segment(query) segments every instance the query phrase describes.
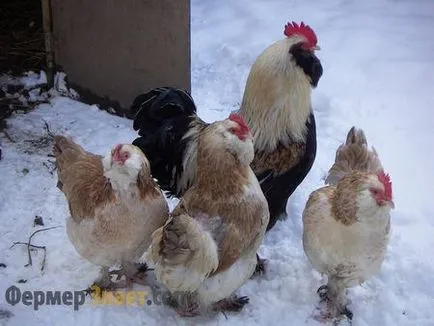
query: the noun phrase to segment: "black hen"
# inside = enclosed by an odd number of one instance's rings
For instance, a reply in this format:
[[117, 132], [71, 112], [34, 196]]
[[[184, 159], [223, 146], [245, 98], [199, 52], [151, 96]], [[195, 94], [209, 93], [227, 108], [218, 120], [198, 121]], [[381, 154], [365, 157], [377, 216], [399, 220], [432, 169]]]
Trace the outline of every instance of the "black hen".
[[[189, 161], [188, 150], [191, 145], [195, 149], [197, 133], [208, 125], [197, 117], [195, 104], [190, 94], [185, 90], [166, 87], [154, 89], [147, 93], [141, 94], [134, 99], [131, 110], [135, 117], [133, 125], [134, 130], [139, 130], [139, 137], [134, 140], [133, 144], [141, 149], [150, 161], [153, 177], [157, 179], [161, 188], [171, 196], [181, 197], [184, 192], [189, 188], [194, 179], [187, 177], [191, 174], [195, 175], [195, 166], [187, 165]], [[184, 173], [186, 169], [192, 169], [191, 173]]]

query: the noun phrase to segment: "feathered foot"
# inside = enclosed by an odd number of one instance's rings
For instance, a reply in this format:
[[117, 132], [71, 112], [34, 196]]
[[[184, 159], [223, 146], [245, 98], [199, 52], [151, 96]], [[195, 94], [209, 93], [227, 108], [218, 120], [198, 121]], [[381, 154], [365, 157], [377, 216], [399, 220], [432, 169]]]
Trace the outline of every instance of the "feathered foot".
[[267, 260], [265, 259], [261, 259], [258, 254], [256, 254], [257, 260], [257, 262], [254, 273], [253, 272], [252, 277], [261, 276], [265, 274], [266, 270]]
[[348, 308], [346, 303], [345, 294], [333, 290], [327, 285], [323, 285], [318, 288], [317, 293], [320, 298], [320, 304], [323, 308], [319, 315], [315, 319], [321, 322], [325, 322], [333, 319], [336, 324], [341, 318], [347, 318], [350, 322], [353, 317], [352, 311]]
[[[100, 277], [85, 291], [90, 294], [91, 294], [97, 291], [98, 288], [101, 296], [103, 291], [114, 291], [118, 289], [128, 288], [132, 287], [133, 283], [144, 285], [148, 285], [146, 275], [148, 268], [146, 264], [125, 264], [121, 269], [117, 270], [109, 271], [107, 267], [102, 268]], [[111, 280], [115, 278], [116, 281]], [[120, 279], [123, 277], [124, 275], [124, 279]]]
[[185, 306], [176, 308], [175, 311], [182, 317], [194, 317], [200, 315], [199, 306], [197, 303], [190, 306]]
[[120, 270], [115, 270], [108, 273], [111, 275], [117, 275], [117, 280], [120, 280], [124, 275], [126, 279], [118, 282], [125, 285], [124, 287], [128, 287], [132, 286], [132, 283], [135, 283], [143, 285], [149, 285], [147, 281], [147, 272], [149, 269], [146, 263], [134, 264], [126, 263], [128, 264], [123, 265]]
[[196, 298], [195, 293], [185, 293], [181, 295], [180, 293], [170, 296], [166, 303], [172, 306], [178, 314], [182, 317], [192, 317], [200, 315], [200, 306]]
[[122, 281], [116, 282], [112, 281], [111, 276], [115, 272], [111, 272], [105, 267], [101, 269], [101, 275], [89, 288], [84, 291], [92, 296], [97, 296], [102, 297], [104, 291], [114, 291], [124, 288], [131, 287], [131, 282], [127, 279]]
[[328, 289], [327, 285], [323, 285], [319, 287], [317, 291], [318, 296], [320, 297], [321, 301], [325, 301], [329, 300], [327, 298]]
[[136, 264], [131, 268], [130, 269], [126, 275], [129, 277], [132, 282], [143, 285], [150, 285], [148, 284], [147, 275], [147, 271], [151, 270], [147, 265], [146, 263], [139, 263], [141, 264]]
[[136, 264], [135, 264], [138, 273], [145, 273], [149, 270], [151, 270], [146, 263], [138, 263]]
[[232, 297], [225, 299], [219, 301], [214, 304], [213, 309], [215, 311], [219, 311], [223, 312], [225, 311], [240, 312], [243, 308], [249, 301], [249, 298], [246, 296], [240, 297], [236, 296], [232, 296]]

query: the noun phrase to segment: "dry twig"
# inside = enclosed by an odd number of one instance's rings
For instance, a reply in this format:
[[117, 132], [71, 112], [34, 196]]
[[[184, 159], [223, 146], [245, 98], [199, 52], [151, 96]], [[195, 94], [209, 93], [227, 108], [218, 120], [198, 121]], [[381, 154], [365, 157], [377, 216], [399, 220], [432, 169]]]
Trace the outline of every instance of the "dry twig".
[[46, 120], [43, 120], [44, 124], [44, 129], [46, 130], [47, 134], [50, 138], [54, 139], [55, 135], [55, 134], [52, 133], [49, 127], [49, 125]]
[[59, 226], [54, 226], [56, 227], [51, 227], [37, 230], [31, 234], [29, 238], [27, 243], [21, 242], [14, 242], [10, 249], [19, 244], [20, 245], [25, 245], [27, 246], [28, 256], [28, 262], [25, 266], [25, 267], [30, 266], [32, 266], [32, 263], [31, 248], [38, 249], [42, 249], [44, 252], [44, 254], [41, 266], [41, 271], [43, 271], [45, 267], [46, 255], [46, 246], [40, 246], [32, 245], [30, 240], [34, 237], [33, 236], [40, 232], [47, 231], [53, 229], [61, 227]]

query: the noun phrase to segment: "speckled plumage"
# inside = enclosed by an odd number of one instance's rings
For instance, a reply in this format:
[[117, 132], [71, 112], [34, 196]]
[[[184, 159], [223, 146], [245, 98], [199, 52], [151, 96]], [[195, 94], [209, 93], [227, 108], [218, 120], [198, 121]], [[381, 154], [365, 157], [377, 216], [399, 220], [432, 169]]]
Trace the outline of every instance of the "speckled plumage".
[[85, 151], [70, 139], [62, 136], [56, 136], [53, 150], [56, 157], [57, 172], [61, 188], [69, 204], [70, 216], [67, 220], [67, 232], [70, 240], [80, 255], [92, 263], [105, 267], [137, 261], [149, 246], [152, 232], [164, 224], [168, 216], [168, 206], [163, 194], [151, 177], [147, 160], [143, 153], [133, 145], [123, 145], [122, 150], [130, 152], [130, 157], [121, 167], [112, 162], [110, 153], [104, 158]]
[[[321, 288], [323, 298], [327, 298], [327, 316], [336, 317], [348, 311], [346, 307], [347, 301], [344, 289], [361, 284], [379, 272], [386, 253], [390, 235], [390, 211], [394, 206], [383, 177], [383, 172], [377, 173], [366, 171], [366, 161], [362, 164], [357, 161], [348, 160], [347, 165], [339, 171], [341, 176], [335, 185], [323, 187], [311, 193], [303, 213], [303, 244], [304, 250], [313, 267], [321, 273], [328, 275], [328, 285]], [[365, 141], [358, 143], [366, 152]], [[351, 128], [350, 135], [355, 130]], [[337, 159], [343, 157], [338, 154]], [[374, 159], [379, 160], [376, 155]]]
[[263, 238], [269, 217], [267, 204], [258, 182], [249, 165], [253, 157], [253, 145], [251, 136], [243, 141], [226, 131], [234, 126], [234, 122], [226, 120], [210, 125], [200, 136], [198, 141], [197, 172], [197, 180], [181, 199], [179, 204], [174, 210], [168, 223], [154, 233], [153, 240], [149, 253], [150, 260], [154, 261], [157, 278], [173, 293], [195, 293], [194, 297], [201, 308], [206, 308], [220, 300], [226, 299], [252, 275], [256, 264], [256, 252]]

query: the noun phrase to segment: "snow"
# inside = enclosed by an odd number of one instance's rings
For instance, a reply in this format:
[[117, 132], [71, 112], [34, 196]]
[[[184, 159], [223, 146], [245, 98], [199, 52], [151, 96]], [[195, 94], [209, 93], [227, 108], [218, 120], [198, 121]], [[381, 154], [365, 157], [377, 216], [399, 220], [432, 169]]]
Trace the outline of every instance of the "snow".
[[[3, 294], [9, 286], [16, 285], [23, 290], [83, 290], [98, 276], [98, 268], [80, 258], [66, 236], [65, 221], [68, 211], [66, 202], [56, 187], [56, 176], [51, 174], [52, 165], [48, 163], [51, 146], [45, 127], [46, 121], [52, 133], [68, 133], [89, 151], [104, 155], [116, 142], [130, 143], [136, 136], [130, 121], [59, 95], [76, 96], [61, 83], [48, 103], [25, 115], [15, 114], [8, 122], [8, 134], [15, 142], [4, 136], [0, 138], [3, 155], [0, 165], [0, 263], [6, 264], [7, 268], [1, 268], [0, 309], [9, 310], [15, 315], [8, 319], [0, 319], [9, 325], [42, 325], [63, 324], [105, 325], [134, 324], [141, 325], [202, 324], [317, 325], [310, 316], [317, 301], [316, 290], [322, 283], [322, 277], [312, 269], [303, 252], [301, 214], [310, 191], [323, 185], [324, 175], [333, 162], [335, 151], [352, 125], [363, 128], [370, 142], [378, 151], [384, 167], [392, 177], [396, 208], [392, 214], [392, 235], [387, 256], [379, 275], [349, 292], [355, 325], [434, 325], [434, 262], [430, 260], [434, 239], [434, 210], [430, 202], [434, 189], [434, 155], [429, 149], [434, 140], [432, 105], [434, 101], [434, 43], [431, 33], [434, 29], [434, 1], [386, 0], [273, 1], [247, 0], [230, 1], [192, 0], [192, 91], [201, 117], [208, 121], [224, 118], [239, 106], [248, 72], [254, 60], [265, 47], [283, 36], [283, 26], [289, 20], [304, 21], [316, 30], [322, 50], [318, 54], [323, 64], [324, 74], [313, 94], [313, 103], [317, 121], [318, 153], [312, 171], [291, 198], [288, 208], [288, 219], [279, 223], [267, 234], [259, 253], [269, 260], [268, 273], [261, 279], [250, 280], [237, 292], [250, 297], [250, 302], [241, 313], [209, 318], [181, 319], [169, 308], [156, 305], [141, 307], [120, 306], [96, 307], [87, 303], [77, 311], [67, 306], [43, 306], [37, 311], [20, 303], [13, 307], [5, 302]], [[25, 241], [34, 230], [33, 221], [36, 214], [42, 216], [46, 227], [61, 226], [35, 235], [33, 243], [47, 246], [47, 266], [41, 271], [42, 252], [33, 255], [34, 265], [26, 268], [27, 256], [25, 246], [10, 247], [14, 241]], [[31, 76], [20, 82], [32, 87], [45, 79], [45, 74]], [[20, 279], [27, 279], [26, 284], [15, 283]], [[172, 208], [177, 201], [169, 201]]]
[[25, 73], [22, 77], [12, 77], [8, 75], [4, 74], [0, 76], [0, 85], [8, 84], [13, 85], [22, 85], [26, 88], [32, 88], [36, 86], [46, 84], [47, 82], [47, 77], [45, 72], [41, 70], [39, 74], [32, 71], [30, 71]]

